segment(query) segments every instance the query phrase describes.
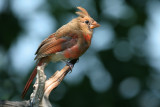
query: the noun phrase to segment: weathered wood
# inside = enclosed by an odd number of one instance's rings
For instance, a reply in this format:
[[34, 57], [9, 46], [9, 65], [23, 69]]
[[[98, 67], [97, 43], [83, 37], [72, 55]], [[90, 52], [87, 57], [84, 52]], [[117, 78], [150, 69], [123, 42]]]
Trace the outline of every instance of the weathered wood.
[[6, 101], [0, 100], [0, 107], [30, 107], [30, 102], [28, 101]]
[[[4, 101], [0, 100], [0, 107], [52, 107], [52, 106], [49, 100], [49, 96], [52, 90], [53, 90], [59, 85], [66, 75], [71, 69], [69, 65], [67, 65], [62, 69], [60, 71], [56, 71], [46, 82], [46, 75], [44, 73], [44, 66], [46, 65], [39, 67], [37, 67], [37, 74], [38, 74], [36, 78], [36, 81], [34, 85], [34, 89], [32, 94], [31, 95], [30, 100], [22, 101]], [[69, 63], [73, 64], [73, 67], [74, 65], [77, 61], [79, 59], [74, 59], [76, 60], [71, 60]]]

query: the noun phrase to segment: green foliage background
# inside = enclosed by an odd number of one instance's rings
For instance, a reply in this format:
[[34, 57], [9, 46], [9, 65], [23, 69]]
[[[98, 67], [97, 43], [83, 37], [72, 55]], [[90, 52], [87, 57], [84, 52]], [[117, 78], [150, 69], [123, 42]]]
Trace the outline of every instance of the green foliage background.
[[[49, 13], [56, 21], [56, 30], [65, 23], [67, 22], [66, 19], [71, 13], [73, 15], [76, 10], [76, 6], [81, 6], [87, 9], [93, 18], [97, 20], [100, 24], [105, 25], [110, 24], [114, 31], [115, 36], [113, 41], [107, 46], [103, 46], [109, 48], [99, 51], [94, 51], [103, 65], [103, 66], [110, 74], [112, 79], [111, 86], [105, 91], [101, 92], [97, 92], [91, 85], [90, 79], [85, 75], [83, 79], [79, 84], [70, 84], [64, 81], [57, 89], [53, 91], [50, 97], [51, 103], [57, 107], [159, 107], [160, 105], [159, 101], [160, 97], [159, 88], [150, 87], [149, 83], [155, 83], [159, 80], [154, 76], [159, 76], [159, 73], [150, 65], [148, 55], [144, 49], [144, 45], [148, 36], [149, 36], [146, 31], [146, 23], [149, 17], [147, 13], [148, 3], [157, 2], [159, 3], [158, 0], [121, 0], [127, 6], [131, 9], [134, 14], [127, 13], [123, 14], [117, 18], [111, 15], [107, 15], [102, 12], [108, 7], [101, 6], [105, 0], [85, 0], [80, 1], [76, 0], [46, 0], [45, 3], [37, 8], [37, 12], [43, 11], [46, 9]], [[6, 0], [0, 13], [0, 78], [0, 100], [22, 100], [20, 97], [23, 88], [30, 74], [27, 74], [27, 76], [23, 76], [23, 69], [21, 74], [17, 73], [14, 68], [13, 63], [10, 59], [14, 56], [10, 53], [11, 46], [17, 43], [18, 38], [20, 38], [22, 32], [27, 35], [24, 36], [28, 36], [24, 29], [25, 24], [26, 20], [14, 13], [11, 7], [13, 0]], [[121, 84], [128, 79], [134, 82], [128, 82], [124, 90], [129, 93], [125, 95], [120, 90]], [[128, 91], [129, 89], [134, 90], [135, 86], [131, 84], [138, 80], [138, 89], [137, 93], [130, 97], [126, 96], [132, 94], [132, 91]], [[136, 26], [140, 29], [134, 31], [135, 36], [131, 39], [128, 32]], [[53, 63], [47, 68], [51, 70], [56, 69]], [[128, 54], [132, 56], [128, 60], [125, 59]], [[90, 2], [91, 4], [87, 6], [86, 2]], [[29, 72], [32, 72], [33, 68], [31, 68]], [[116, 5], [116, 3], [119, 0], [114, 0]], [[29, 99], [29, 93], [26, 98]], [[98, 30], [103, 28], [102, 25]], [[102, 35], [98, 35], [100, 39]], [[119, 11], [117, 10], [109, 10], [112, 11]], [[32, 89], [28, 92], [31, 93]], [[74, 69], [73, 72], [77, 72]], [[111, 0], [106, 0], [108, 2]]]

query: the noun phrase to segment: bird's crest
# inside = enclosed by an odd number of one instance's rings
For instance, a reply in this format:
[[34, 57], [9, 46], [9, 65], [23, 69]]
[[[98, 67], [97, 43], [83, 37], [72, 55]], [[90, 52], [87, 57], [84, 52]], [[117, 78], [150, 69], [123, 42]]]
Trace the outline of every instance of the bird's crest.
[[89, 16], [88, 12], [83, 8], [81, 7], [76, 7], [81, 11], [79, 11], [75, 13], [77, 14], [81, 17]]

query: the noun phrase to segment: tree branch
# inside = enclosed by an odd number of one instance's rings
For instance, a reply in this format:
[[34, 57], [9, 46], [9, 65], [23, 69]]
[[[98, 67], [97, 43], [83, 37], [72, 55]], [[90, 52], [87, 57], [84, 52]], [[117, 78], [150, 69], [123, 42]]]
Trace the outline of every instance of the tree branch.
[[33, 85], [34, 89], [33, 92], [30, 97], [30, 100], [33, 107], [38, 107], [39, 106], [41, 101], [43, 97], [45, 84], [46, 79], [46, 75], [44, 73], [44, 68], [46, 64], [45, 64], [41, 66], [38, 66], [37, 69], [37, 75], [36, 79], [37, 77], [35, 84]]
[[30, 102], [28, 101], [6, 101], [0, 100], [0, 107], [30, 107]]
[[[12, 107], [52, 107], [52, 106], [49, 100], [49, 96], [52, 90], [53, 90], [59, 85], [66, 75], [70, 70], [71, 69], [70, 66], [66, 65], [64, 68], [59, 71], [57, 70], [46, 82], [46, 76], [44, 72], [44, 67], [47, 65], [45, 64], [41, 66], [38, 66], [37, 69], [37, 75], [35, 84], [33, 85], [34, 89], [33, 92], [30, 97], [30, 100], [26, 101], [0, 101], [0, 107], [9, 107], [7, 106]], [[71, 60], [69, 63], [73, 65], [74, 67], [74, 65], [77, 61], [79, 59], [73, 59], [75, 60]]]
[[[52, 90], [53, 90], [59, 85], [66, 75], [70, 70], [71, 69], [73, 69], [69, 67], [71, 66], [66, 65], [64, 68], [59, 71], [57, 70], [45, 83], [44, 93], [40, 106], [47, 107], [51, 107], [51, 104], [49, 100], [49, 96]], [[75, 60], [71, 60], [69, 63], [74, 66], [74, 65], [77, 61], [79, 59], [73, 59]]]

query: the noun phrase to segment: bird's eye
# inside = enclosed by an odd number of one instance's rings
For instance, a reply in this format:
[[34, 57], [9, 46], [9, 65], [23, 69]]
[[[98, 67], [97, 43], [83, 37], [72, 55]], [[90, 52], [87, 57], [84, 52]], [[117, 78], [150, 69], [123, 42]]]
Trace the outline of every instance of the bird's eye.
[[87, 20], [84, 22], [87, 24], [89, 24], [89, 21]]

